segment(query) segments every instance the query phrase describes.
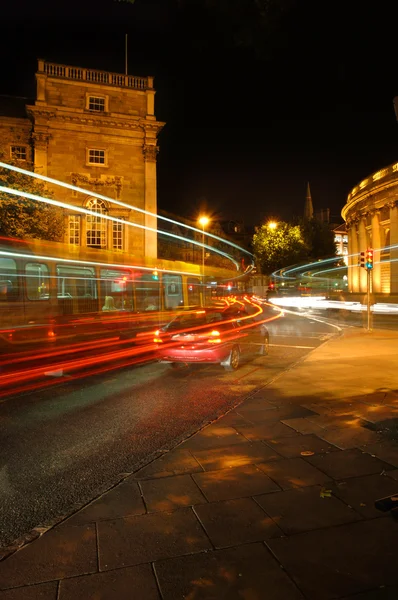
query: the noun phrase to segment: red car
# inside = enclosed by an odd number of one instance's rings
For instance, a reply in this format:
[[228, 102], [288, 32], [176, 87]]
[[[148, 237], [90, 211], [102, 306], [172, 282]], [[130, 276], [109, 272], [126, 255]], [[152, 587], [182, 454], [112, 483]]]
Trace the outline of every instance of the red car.
[[226, 308], [208, 308], [192, 311], [185, 311], [176, 317], [169, 323], [155, 333], [154, 341], [158, 344], [158, 357], [161, 362], [170, 363], [173, 368], [181, 364], [203, 363], [220, 364], [229, 372], [238, 369], [241, 355], [257, 354], [264, 355], [268, 353], [269, 337], [268, 331], [261, 317], [261, 307], [247, 306], [240, 302]]

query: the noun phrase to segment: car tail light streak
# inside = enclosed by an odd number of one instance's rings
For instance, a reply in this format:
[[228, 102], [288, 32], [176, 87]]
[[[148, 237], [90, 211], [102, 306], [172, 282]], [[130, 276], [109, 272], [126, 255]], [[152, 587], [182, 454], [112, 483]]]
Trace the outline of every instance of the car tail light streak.
[[163, 341], [160, 337], [160, 330], [156, 330], [154, 333], [153, 343], [163, 343]]
[[208, 342], [211, 343], [216, 344], [221, 343], [220, 332], [216, 330], [214, 330], [210, 333], [210, 337], [208, 338]]

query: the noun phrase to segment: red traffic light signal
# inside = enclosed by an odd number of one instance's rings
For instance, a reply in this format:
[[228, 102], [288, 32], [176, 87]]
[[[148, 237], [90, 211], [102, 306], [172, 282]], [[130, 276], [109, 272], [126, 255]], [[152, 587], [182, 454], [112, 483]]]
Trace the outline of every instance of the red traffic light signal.
[[366, 268], [369, 269], [373, 269], [373, 249], [368, 249], [366, 252]]
[[365, 265], [365, 252], [361, 252], [360, 255], [360, 261], [359, 266], [365, 268], [366, 268]]

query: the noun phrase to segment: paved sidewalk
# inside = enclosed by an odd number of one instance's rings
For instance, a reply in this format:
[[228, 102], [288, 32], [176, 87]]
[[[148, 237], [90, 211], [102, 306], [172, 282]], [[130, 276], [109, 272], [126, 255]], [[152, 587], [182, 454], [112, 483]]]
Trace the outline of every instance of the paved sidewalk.
[[124, 481], [104, 495], [0, 563], [0, 600], [131, 600], [200, 600], [205, 599], [276, 600], [323, 599], [381, 600], [398, 598], [398, 521], [374, 508], [375, 500], [398, 492], [398, 332], [348, 330], [340, 337], [330, 340], [239, 407]]

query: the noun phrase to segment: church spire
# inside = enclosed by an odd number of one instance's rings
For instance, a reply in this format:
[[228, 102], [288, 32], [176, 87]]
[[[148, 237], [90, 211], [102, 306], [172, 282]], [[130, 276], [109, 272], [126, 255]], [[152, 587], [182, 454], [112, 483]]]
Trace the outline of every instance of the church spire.
[[311, 194], [309, 182], [307, 184], [307, 188], [305, 205], [304, 214], [304, 218], [309, 220], [313, 218], [314, 210], [313, 211], [313, 206]]

